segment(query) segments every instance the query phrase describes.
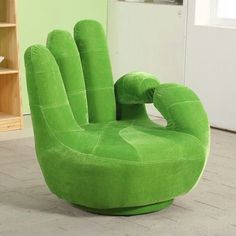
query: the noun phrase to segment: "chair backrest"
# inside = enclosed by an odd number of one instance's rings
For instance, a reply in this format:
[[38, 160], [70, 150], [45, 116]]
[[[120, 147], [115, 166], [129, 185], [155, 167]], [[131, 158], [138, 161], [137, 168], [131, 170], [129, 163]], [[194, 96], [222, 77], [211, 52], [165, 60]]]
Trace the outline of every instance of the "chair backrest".
[[58, 30], [53, 30], [48, 36], [47, 42], [47, 46], [50, 51], [53, 55], [59, 67], [68, 99], [75, 118], [79, 125], [88, 124], [88, 109], [86, 91], [84, 80], [83, 71], [79, 54], [77, 47], [74, 40], [69, 32]]
[[84, 20], [77, 23], [74, 28], [74, 36], [81, 58], [84, 76], [87, 94], [88, 105], [89, 113], [89, 120], [92, 122], [101, 122], [108, 121], [116, 119], [116, 112], [113, 79], [111, 65], [108, 50], [105, 34], [101, 24], [93, 20]]
[[[32, 46], [26, 51], [25, 60], [29, 98], [31, 107], [31, 112], [36, 114], [35, 107], [39, 108], [50, 115], [48, 123], [52, 125], [56, 130], [76, 129], [81, 125], [87, 124], [89, 122], [95, 123], [112, 121], [116, 119], [116, 111], [114, 90], [111, 67], [105, 35], [101, 25], [97, 22], [92, 20], [85, 20], [76, 24], [75, 29], [75, 41], [67, 31], [55, 30], [48, 35], [47, 45], [48, 49], [46, 47], [38, 45]], [[35, 117], [40, 115], [32, 114]]]
[[[67, 96], [63, 83], [59, 68], [54, 57], [46, 47], [41, 45], [35, 45], [28, 48], [25, 53], [25, 61], [27, 84], [31, 113], [36, 143], [42, 143], [47, 146], [51, 141], [51, 137], [58, 133], [62, 133], [70, 131], [78, 131], [82, 130], [81, 128], [75, 119], [70, 105]], [[35, 145], [39, 147], [42, 145]]]

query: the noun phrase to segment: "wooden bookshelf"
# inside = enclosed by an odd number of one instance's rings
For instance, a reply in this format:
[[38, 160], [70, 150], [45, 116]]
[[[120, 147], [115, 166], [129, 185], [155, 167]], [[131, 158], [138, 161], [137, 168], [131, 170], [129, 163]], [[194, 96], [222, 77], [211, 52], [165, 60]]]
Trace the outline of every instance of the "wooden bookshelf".
[[22, 114], [21, 107], [20, 86], [19, 69], [18, 46], [17, 30], [16, 11], [16, 0], [0, 0], [0, 56], [4, 56], [5, 59], [0, 64], [0, 131], [6, 131], [18, 129], [22, 128]]

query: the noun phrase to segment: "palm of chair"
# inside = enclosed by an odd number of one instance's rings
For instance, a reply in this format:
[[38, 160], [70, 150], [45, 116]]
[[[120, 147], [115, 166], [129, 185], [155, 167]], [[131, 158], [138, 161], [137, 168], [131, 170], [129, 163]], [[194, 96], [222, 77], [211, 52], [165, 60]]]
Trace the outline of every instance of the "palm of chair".
[[[203, 170], [208, 152], [209, 134], [209, 126], [206, 114], [197, 96], [189, 89], [183, 86], [174, 84], [162, 84], [152, 75], [145, 73], [131, 73], [124, 76], [116, 83], [114, 91], [110, 62], [104, 33], [100, 24], [91, 20], [84, 20], [75, 25], [75, 42], [68, 32], [56, 30], [49, 34], [47, 48], [39, 45], [32, 46], [25, 52], [25, 60], [28, 90], [34, 130], [37, 156], [45, 179], [52, 192], [64, 199], [94, 212], [117, 215], [128, 215], [145, 213], [159, 210], [169, 205], [175, 197], [189, 191], [196, 183]], [[154, 123], [148, 118], [144, 103], [153, 103], [167, 120], [168, 126], [164, 127]]]

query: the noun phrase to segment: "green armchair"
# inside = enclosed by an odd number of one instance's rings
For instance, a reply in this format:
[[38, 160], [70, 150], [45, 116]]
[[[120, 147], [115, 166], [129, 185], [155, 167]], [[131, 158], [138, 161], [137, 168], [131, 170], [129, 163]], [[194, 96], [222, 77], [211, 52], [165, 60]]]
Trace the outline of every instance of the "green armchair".
[[[47, 46], [35, 45], [28, 48], [25, 54], [25, 61], [28, 91], [34, 131], [37, 157], [46, 182], [51, 191], [59, 197], [88, 211], [104, 214], [117, 215], [130, 215], [141, 214], [160, 210], [170, 205], [174, 198], [191, 190], [199, 179], [205, 165], [209, 149], [209, 125], [206, 113], [198, 97], [189, 89], [184, 86], [175, 84], [161, 84], [154, 75], [138, 72], [125, 75], [113, 85], [112, 73], [104, 31], [98, 22], [91, 20], [86, 20], [78, 22], [74, 29], [74, 40], [68, 32], [56, 30], [48, 35]], [[151, 121], [146, 112], [145, 103], [153, 103], [167, 121], [168, 125], [164, 127]]]

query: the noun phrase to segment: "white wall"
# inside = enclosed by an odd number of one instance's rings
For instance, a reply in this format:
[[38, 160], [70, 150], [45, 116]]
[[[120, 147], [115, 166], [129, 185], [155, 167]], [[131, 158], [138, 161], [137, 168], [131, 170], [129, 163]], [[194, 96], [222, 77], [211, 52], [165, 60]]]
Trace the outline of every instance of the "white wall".
[[236, 53], [236, 29], [231, 28], [227, 28], [196, 25], [194, 21], [195, 17], [195, 0], [189, 1], [187, 35], [186, 79], [186, 85], [191, 87], [201, 98], [208, 112], [210, 120], [212, 125], [218, 127], [236, 131]]
[[[184, 1], [184, 6], [173, 6], [153, 4], [132, 3], [128, 3], [110, 0], [108, 8], [108, 37], [111, 49], [111, 56], [113, 64], [115, 79], [128, 72], [138, 70], [145, 71], [156, 74], [162, 82], [173, 82], [184, 83], [195, 91], [199, 96], [203, 102], [208, 113], [210, 121], [213, 126], [236, 131], [236, 28], [226, 28], [209, 26], [210, 22], [210, 4], [211, 0], [198, 0], [194, 0]], [[153, 115], [160, 115], [152, 106], [148, 112]], [[196, 6], [198, 11], [198, 15], [195, 15]]]
[[111, 0], [108, 7], [108, 38], [110, 45], [111, 56], [113, 63], [113, 69], [116, 79], [125, 73], [132, 71], [146, 71], [158, 75], [161, 81], [165, 82], [169, 81], [176, 82], [183, 82], [184, 64], [184, 44], [185, 26], [183, 14], [183, 7], [179, 6], [139, 3], [130, 3]]
[[[108, 39], [110, 47], [111, 59], [112, 60], [114, 76], [116, 81], [121, 76], [132, 71], [145, 71], [157, 75], [161, 82], [173, 82], [184, 83], [184, 68], [185, 46], [185, 15], [183, 6], [164, 5], [156, 4], [122, 2], [114, 0], [110, 0], [108, 6]], [[156, 109], [151, 107], [148, 111], [153, 115], [157, 114]]]

